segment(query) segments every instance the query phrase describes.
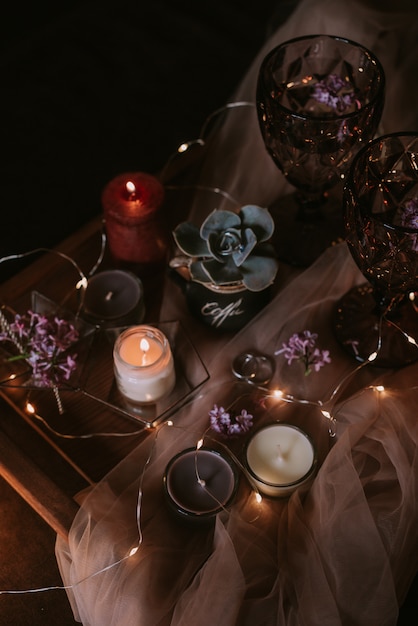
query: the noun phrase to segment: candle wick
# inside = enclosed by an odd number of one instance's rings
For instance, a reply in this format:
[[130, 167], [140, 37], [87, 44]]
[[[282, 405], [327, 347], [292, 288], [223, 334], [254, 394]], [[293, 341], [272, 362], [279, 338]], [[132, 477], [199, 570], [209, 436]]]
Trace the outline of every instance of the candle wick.
[[145, 366], [147, 363], [147, 353], [150, 347], [148, 341], [144, 338], [142, 338], [140, 342], [140, 348], [142, 351], [142, 366]]
[[107, 302], [111, 300], [113, 298], [114, 294], [114, 292], [110, 291], [106, 294], [105, 299], [106, 303]]

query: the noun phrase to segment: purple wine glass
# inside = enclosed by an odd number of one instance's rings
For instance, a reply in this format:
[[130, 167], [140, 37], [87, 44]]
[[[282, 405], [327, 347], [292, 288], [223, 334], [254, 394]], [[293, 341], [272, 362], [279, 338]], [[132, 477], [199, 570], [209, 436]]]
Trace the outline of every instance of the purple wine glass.
[[[371, 52], [359, 44], [340, 37], [325, 35], [312, 35], [289, 40], [271, 50], [264, 59], [259, 70], [256, 99], [259, 124], [266, 148], [275, 163], [290, 183], [297, 189], [289, 198], [280, 198], [271, 210], [276, 220], [276, 249], [281, 259], [297, 266], [308, 266], [330, 245], [344, 237], [341, 203], [342, 183], [354, 156], [361, 147], [375, 136], [381, 116], [384, 103], [385, 77], [381, 64]], [[337, 197], [333, 199], [329, 190], [338, 189]]]
[[346, 239], [351, 254], [368, 282], [350, 290], [338, 304], [336, 312], [336, 334], [342, 345], [359, 361], [370, 360], [370, 355], [376, 354], [373, 364], [383, 367], [401, 367], [418, 359], [418, 220], [418, 133], [394, 133], [376, 139], [362, 149], [354, 159], [344, 190], [344, 207]]

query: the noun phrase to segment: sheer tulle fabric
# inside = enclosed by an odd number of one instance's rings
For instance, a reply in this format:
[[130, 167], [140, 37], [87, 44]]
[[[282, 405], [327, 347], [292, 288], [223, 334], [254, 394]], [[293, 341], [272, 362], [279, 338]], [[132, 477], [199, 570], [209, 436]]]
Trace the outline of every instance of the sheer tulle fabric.
[[[397, 375], [365, 368], [349, 376], [356, 366], [335, 346], [329, 322], [336, 299], [360, 278], [343, 244], [329, 250], [318, 262], [285, 288], [251, 325], [234, 338], [212, 363], [212, 379], [197, 399], [175, 416], [174, 427], [163, 426], [138, 448], [87, 495], [73, 525], [68, 546], [59, 540], [57, 554], [65, 584], [77, 586], [69, 593], [76, 617], [86, 625], [170, 624], [229, 625], [278, 624], [282, 625], [395, 624], [398, 608], [418, 566], [418, 467], [417, 446], [418, 442], [416, 365]], [[295, 492], [289, 500], [265, 499], [258, 505], [244, 476], [233, 508], [220, 515], [213, 530], [195, 530], [178, 524], [169, 517], [163, 497], [162, 477], [166, 464], [179, 450], [195, 445], [208, 427], [208, 411], [214, 402], [221, 402], [233, 383], [229, 368], [231, 356], [254, 345], [271, 354], [291, 333], [308, 327], [316, 331], [334, 356], [332, 365], [309, 377], [277, 358], [276, 384], [297, 397], [326, 401], [345, 376], [348, 384], [330, 405], [337, 420], [337, 437], [328, 437], [329, 422], [316, 407], [281, 403], [265, 419], [289, 419], [313, 435], [323, 465], [308, 492]], [[79, 582], [124, 557], [138, 542], [136, 515], [137, 498], [142, 476], [141, 530], [144, 541], [135, 555], [109, 570]], [[370, 386], [378, 381], [389, 388], [383, 395]], [[151, 463], [146, 464], [152, 450]]]
[[[79, 496], [83, 503], [72, 527], [68, 543], [57, 539], [57, 558], [76, 617], [85, 626], [165, 625], [280, 626], [395, 626], [399, 607], [418, 567], [418, 407], [417, 364], [395, 373], [365, 367], [359, 369], [337, 344], [332, 333], [332, 317], [336, 301], [353, 285], [364, 281], [343, 243], [330, 249], [313, 266], [296, 276], [283, 277], [273, 301], [243, 330], [227, 343], [197, 334], [198, 346], [210, 368], [211, 378], [194, 400], [173, 417], [174, 426], [163, 425], [90, 491]], [[178, 451], [197, 444], [209, 426], [208, 412], [214, 403], [227, 401], [236, 386], [231, 373], [231, 359], [242, 351], [256, 348], [271, 355], [295, 332], [307, 329], [318, 333], [322, 347], [331, 350], [332, 364], [306, 377], [297, 362], [289, 366], [280, 355], [275, 356], [276, 370], [272, 383], [296, 398], [310, 400], [312, 404], [276, 402], [260, 420], [282, 419], [299, 425], [315, 439], [321, 466], [312, 485], [285, 500], [264, 498], [259, 504], [243, 473], [234, 506], [218, 516], [214, 527], [197, 529], [176, 523], [168, 513], [162, 490], [162, 476], [167, 463]], [[256, 70], [267, 49], [287, 38], [305, 33], [324, 32], [343, 35], [369, 46], [380, 56], [388, 75], [388, 108], [383, 120], [384, 131], [405, 129], [417, 120], [406, 116], [416, 85], [408, 78], [416, 39], [416, 9], [406, 7], [403, 13], [375, 11], [359, 3], [306, 0], [272, 36], [244, 80], [236, 99], [253, 98]], [[254, 119], [242, 130], [243, 111], [230, 113], [210, 144], [202, 176], [204, 184], [216, 184], [246, 202], [268, 203], [287, 188], [265, 154]], [[183, 302], [170, 285], [164, 301], [162, 318], [171, 319], [173, 313], [188, 317]], [[330, 422], [322, 413], [317, 400], [323, 401], [336, 419], [336, 437], [329, 436]], [[409, 94], [406, 102], [400, 98], [396, 109], [396, 92]], [[196, 205], [193, 212], [197, 218], [206, 209]], [[373, 385], [383, 384], [387, 390], [380, 394]], [[131, 549], [140, 546], [135, 554], [125, 559]], [[394, 72], [403, 49], [402, 65]]]

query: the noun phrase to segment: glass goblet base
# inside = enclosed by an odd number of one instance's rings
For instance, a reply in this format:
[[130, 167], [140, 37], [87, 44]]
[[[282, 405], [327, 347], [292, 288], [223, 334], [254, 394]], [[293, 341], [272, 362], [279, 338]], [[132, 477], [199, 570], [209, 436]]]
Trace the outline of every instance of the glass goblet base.
[[370, 355], [377, 351], [377, 358], [370, 363], [375, 366], [385, 368], [400, 368], [418, 360], [418, 347], [408, 341], [407, 335], [416, 340], [418, 336], [418, 312], [410, 301], [405, 299], [386, 317], [381, 317], [373, 293], [373, 288], [367, 283], [353, 288], [344, 295], [338, 303], [335, 314], [334, 328], [337, 339], [344, 349], [357, 360], [361, 362], [367, 361]]
[[327, 198], [323, 201], [301, 204], [299, 193], [294, 193], [279, 198], [269, 209], [275, 223], [275, 229], [272, 240], [277, 255], [280, 260], [292, 266], [303, 268], [309, 267], [327, 248], [344, 240], [344, 227], [342, 213], [341, 201], [334, 197]]

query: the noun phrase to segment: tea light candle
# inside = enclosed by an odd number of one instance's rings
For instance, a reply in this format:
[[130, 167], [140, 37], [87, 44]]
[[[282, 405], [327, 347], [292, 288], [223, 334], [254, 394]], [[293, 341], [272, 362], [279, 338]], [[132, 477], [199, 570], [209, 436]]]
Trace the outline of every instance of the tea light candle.
[[169, 342], [166, 336], [157, 328], [150, 326], [142, 325], [129, 328], [120, 334], [115, 343], [114, 350], [114, 369], [116, 383], [121, 394], [131, 401], [143, 404], [153, 403], [171, 392], [175, 384], [175, 373], [174, 362]]
[[115, 263], [119, 263], [143, 272], [147, 266], [165, 263], [170, 241], [166, 227], [158, 214], [164, 198], [164, 187], [154, 176], [141, 172], [128, 172], [119, 175], [109, 182], [105, 187], [102, 194], [102, 203], [105, 221], [105, 229], [110, 253]]
[[238, 481], [238, 476], [235, 468], [229, 460], [219, 452], [209, 448], [189, 448], [181, 452], [172, 459], [167, 466], [163, 479], [164, 487], [167, 500], [171, 509], [184, 519], [192, 521], [209, 521], [230, 504], [236, 492]]
[[88, 281], [87, 287], [84, 295], [83, 314], [88, 321], [108, 327], [125, 326], [142, 322], [145, 314], [145, 309], [143, 297], [143, 286], [141, 280], [132, 273], [120, 270], [109, 270], [100, 272], [92, 276]]
[[312, 442], [308, 435], [295, 426], [283, 423], [274, 423], [261, 428], [249, 441], [246, 450], [246, 464], [249, 472], [261, 493], [268, 496], [277, 497], [287, 497], [298, 487], [308, 482], [316, 471], [317, 460], [315, 450]]

